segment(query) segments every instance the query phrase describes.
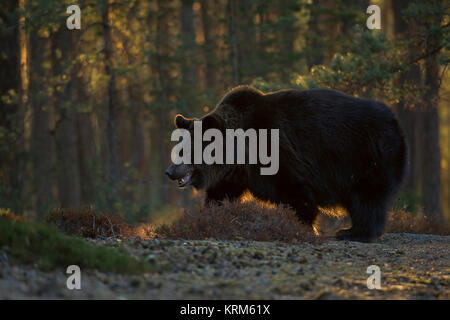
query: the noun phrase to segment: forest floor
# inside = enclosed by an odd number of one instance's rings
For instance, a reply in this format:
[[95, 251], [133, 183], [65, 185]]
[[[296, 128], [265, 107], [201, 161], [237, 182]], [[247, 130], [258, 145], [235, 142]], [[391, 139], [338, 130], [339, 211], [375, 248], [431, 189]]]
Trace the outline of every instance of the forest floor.
[[[137, 275], [121, 275], [81, 269], [81, 290], [69, 290], [66, 286], [67, 276], [64, 270], [44, 272], [33, 266], [21, 264], [8, 256], [5, 250], [0, 250], [0, 299], [160, 299], [450, 299], [450, 236], [403, 234], [385, 234], [380, 242], [369, 244], [344, 241], [340, 242], [330, 239], [315, 243], [299, 243], [289, 244], [276, 242], [197, 240], [164, 240], [160, 239], [142, 240], [138, 238], [125, 240], [87, 240], [99, 244], [104, 244], [123, 248], [134, 256], [146, 260], [154, 266], [154, 272]], [[371, 265], [379, 266], [381, 273], [381, 289], [369, 290], [367, 286], [367, 268]]]

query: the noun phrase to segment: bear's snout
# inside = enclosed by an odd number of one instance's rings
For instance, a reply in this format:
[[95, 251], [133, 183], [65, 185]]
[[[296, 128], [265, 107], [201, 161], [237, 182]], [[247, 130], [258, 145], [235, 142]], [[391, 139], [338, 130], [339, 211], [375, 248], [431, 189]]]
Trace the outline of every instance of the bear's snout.
[[169, 167], [165, 172], [166, 175], [172, 180], [174, 180], [175, 179], [174, 174], [174, 166], [172, 165], [170, 166]]

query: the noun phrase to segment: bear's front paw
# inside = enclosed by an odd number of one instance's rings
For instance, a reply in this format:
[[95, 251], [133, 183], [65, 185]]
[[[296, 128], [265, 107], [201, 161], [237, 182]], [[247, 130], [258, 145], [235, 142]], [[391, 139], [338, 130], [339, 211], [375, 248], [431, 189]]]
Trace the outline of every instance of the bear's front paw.
[[377, 237], [365, 236], [355, 233], [355, 231], [351, 228], [349, 229], [345, 229], [341, 230], [336, 233], [336, 239], [340, 240], [355, 241], [369, 243], [377, 241]]

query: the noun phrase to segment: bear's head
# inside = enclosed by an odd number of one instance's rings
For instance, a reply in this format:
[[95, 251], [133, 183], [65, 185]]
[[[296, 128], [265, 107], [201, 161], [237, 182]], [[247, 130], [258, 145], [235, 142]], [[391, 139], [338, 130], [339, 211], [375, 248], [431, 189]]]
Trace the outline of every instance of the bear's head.
[[[206, 164], [202, 161], [199, 165], [194, 163], [194, 139], [200, 139], [202, 147], [202, 155], [205, 146], [211, 142], [204, 142], [202, 138], [205, 131], [209, 129], [217, 129], [224, 133], [225, 131], [223, 120], [216, 114], [209, 114], [200, 119], [192, 118], [186, 118], [180, 114], [175, 117], [174, 123], [177, 129], [186, 129], [190, 134], [190, 142], [191, 158], [190, 163], [173, 164], [166, 170], [165, 174], [172, 180], [177, 180], [179, 188], [191, 185], [197, 189], [206, 189], [220, 182], [220, 180], [227, 174], [227, 165], [223, 164]], [[202, 129], [201, 136], [194, 136], [194, 121], [201, 121], [201, 125]]]

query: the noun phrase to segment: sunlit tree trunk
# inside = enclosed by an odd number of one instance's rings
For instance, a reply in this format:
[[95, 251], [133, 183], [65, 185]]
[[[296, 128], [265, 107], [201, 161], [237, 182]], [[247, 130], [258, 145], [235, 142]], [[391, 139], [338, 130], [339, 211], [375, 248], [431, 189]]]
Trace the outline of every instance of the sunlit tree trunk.
[[[447, 179], [446, 183], [447, 189], [447, 195], [446, 199], [447, 203], [447, 219], [450, 218], [450, 155], [448, 152], [447, 163]], [[447, 120], [446, 118], [447, 127], [450, 127], [450, 104], [447, 104]], [[450, 143], [450, 133], [449, 131], [447, 138]]]
[[[26, 139], [30, 139], [27, 133], [25, 122], [29, 111], [29, 105], [28, 101], [29, 97], [29, 59], [28, 55], [29, 49], [29, 34], [25, 27], [25, 16], [21, 15], [19, 17], [19, 28], [18, 32], [19, 40], [20, 87], [19, 92], [19, 103], [16, 115], [16, 123], [18, 128], [22, 134], [18, 140], [18, 155], [20, 156], [15, 159], [16, 165], [11, 172], [18, 177], [16, 181], [18, 196], [20, 203], [18, 208], [21, 212], [24, 208], [23, 204], [25, 199], [26, 185], [25, 174], [27, 162], [26, 151], [27, 153], [26, 146], [27, 144]], [[26, 4], [26, 0], [19, 0], [19, 9], [23, 10]]]

